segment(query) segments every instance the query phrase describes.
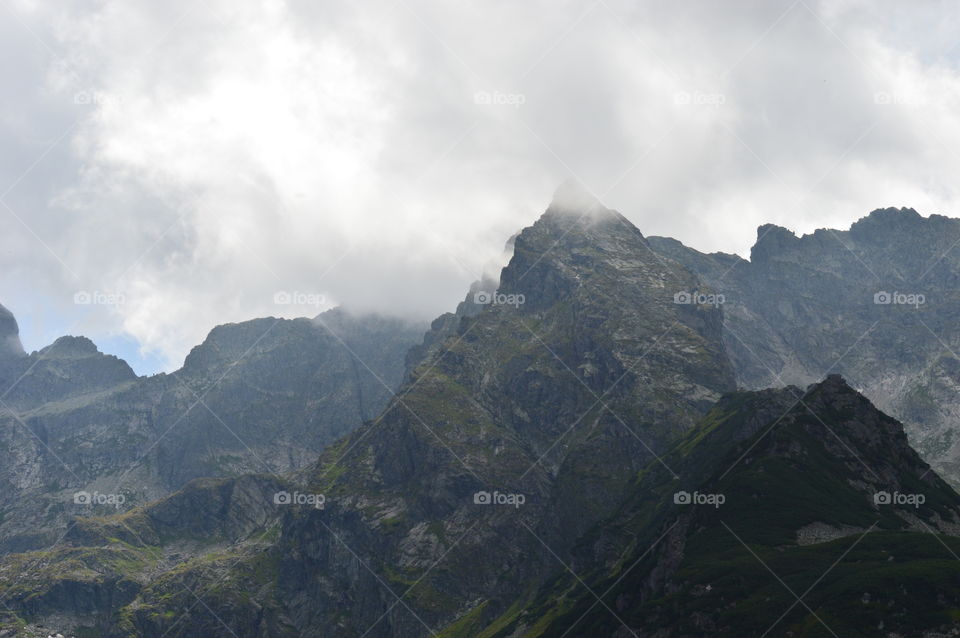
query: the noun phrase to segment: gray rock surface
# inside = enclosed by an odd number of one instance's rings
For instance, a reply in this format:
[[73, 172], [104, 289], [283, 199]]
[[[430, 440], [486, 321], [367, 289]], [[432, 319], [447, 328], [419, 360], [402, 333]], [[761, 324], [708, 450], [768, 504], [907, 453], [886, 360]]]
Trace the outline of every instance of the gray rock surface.
[[669, 238], [651, 237], [649, 243], [662, 255], [685, 264], [710, 286], [724, 294], [724, 341], [741, 386], [754, 389], [791, 384], [806, 385], [831, 372], [839, 372], [882, 409], [904, 422], [912, 444], [951, 484], [960, 485], [960, 328], [960, 220], [936, 215], [924, 218], [912, 208], [875, 210], [845, 231], [820, 230], [800, 238], [780, 226], [761, 226], [749, 261], [727, 254], [702, 254]]
[[73, 503], [76, 492], [122, 495], [121, 511], [159, 498], [199, 477], [234, 476], [249, 472], [286, 472], [312, 463], [324, 447], [379, 413], [403, 378], [405, 352], [422, 337], [424, 326], [378, 317], [356, 317], [334, 309], [313, 320], [267, 318], [215, 327], [203, 343], [193, 349], [178, 372], [138, 378], [124, 361], [99, 352], [90, 339], [64, 336], [43, 350], [7, 363], [1, 385], [7, 409], [0, 411], [0, 446], [6, 457], [0, 468], [0, 550], [23, 550], [51, 545], [66, 528], [71, 516], [118, 511], [112, 504], [102, 507]]

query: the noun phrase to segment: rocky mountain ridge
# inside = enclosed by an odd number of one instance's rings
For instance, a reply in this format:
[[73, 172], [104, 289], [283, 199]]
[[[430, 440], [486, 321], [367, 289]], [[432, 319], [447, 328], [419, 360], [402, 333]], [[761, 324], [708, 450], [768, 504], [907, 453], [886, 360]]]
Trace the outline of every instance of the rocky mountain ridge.
[[[267, 318], [216, 327], [188, 356], [181, 370], [139, 379], [122, 359], [100, 353], [90, 339], [66, 336], [36, 353], [15, 357], [0, 364], [5, 408], [0, 415], [0, 444], [9, 457], [0, 469], [0, 550], [20, 551], [52, 544], [67, 527], [71, 516], [121, 511], [163, 496], [199, 477], [234, 476], [249, 472], [286, 472], [312, 463], [324, 447], [381, 411], [403, 377], [405, 352], [421, 338], [424, 327], [394, 319], [355, 317], [336, 309], [313, 320]], [[111, 503], [75, 502], [77, 494], [101, 495]]]
[[[849, 375], [882, 362], [868, 356], [850, 366], [849, 354], [875, 334], [871, 357], [896, 355], [907, 371], [927, 350], [912, 349], [907, 317], [887, 313], [861, 297], [875, 286], [870, 274], [842, 275], [893, 240], [870, 226], [885, 223], [887, 212], [841, 236], [843, 253], [832, 253], [833, 230], [802, 238], [768, 227], [751, 262], [729, 255], [702, 255], [671, 241], [645, 237], [623, 216], [576, 192], [562, 189], [541, 219], [515, 236], [512, 257], [495, 287], [480, 281], [454, 313], [440, 318], [400, 367], [407, 375], [380, 415], [338, 439], [300, 471], [193, 480], [179, 491], [121, 514], [75, 518], [61, 544], [0, 558], [0, 598], [11, 610], [0, 626], [18, 633], [39, 625], [97, 636], [361, 636], [526, 637], [582, 635], [688, 638], [718, 635], [874, 635], [882, 629], [904, 637], [956, 633], [960, 601], [960, 497], [910, 446], [904, 425], [872, 405]], [[894, 293], [924, 266], [942, 286], [952, 267], [914, 256], [872, 267]], [[190, 355], [199, 388], [205, 365], [230, 360], [214, 335], [210, 351]], [[931, 328], [947, 328], [947, 317], [916, 303]], [[736, 389], [763, 383], [766, 374], [777, 389]], [[951, 238], [942, 228], [937, 250]], [[903, 224], [919, 223], [907, 212]]]
[[[425, 354], [381, 415], [326, 450], [312, 467], [293, 476], [298, 494], [323, 494], [325, 506], [284, 508], [278, 536], [268, 554], [276, 559], [275, 578], [254, 605], [290, 624], [292, 635], [360, 635], [370, 626], [369, 636], [410, 635], [454, 622], [467, 608], [464, 601], [481, 595], [497, 599], [484, 612], [490, 620], [510, 607], [510, 599], [559, 569], [538, 538], [564, 551], [593, 524], [612, 514], [638, 472], [699, 419], [722, 394], [734, 389], [733, 373], [720, 342], [722, 321], [719, 308], [682, 306], [673, 302], [676, 289], [696, 289], [700, 283], [681, 265], [659, 259], [638, 230], [617, 212], [595, 206], [586, 216], [557, 202], [533, 225], [516, 236], [513, 255], [496, 290], [460, 314], [451, 335], [427, 335]], [[197, 613], [176, 627], [155, 617], [156, 632], [184, 635], [218, 631]], [[418, 582], [413, 614], [382, 585]], [[205, 560], [183, 564], [183, 576], [209, 585]], [[143, 609], [160, 603], [146, 590], [130, 604]], [[229, 613], [245, 617], [258, 612], [244, 606]], [[217, 582], [232, 580], [231, 572], [214, 571]], [[62, 578], [50, 572], [43, 579], [54, 587]], [[103, 549], [87, 548], [97, 557]]]
[[786, 229], [770, 225], [761, 226], [749, 261], [727, 254], [702, 254], [671, 239], [652, 237], [649, 244], [663, 256], [681, 262], [724, 296], [724, 343], [737, 372], [738, 385], [752, 389], [790, 384], [806, 385], [831, 372], [839, 372], [881, 408], [904, 422], [913, 445], [945, 478], [956, 485], [960, 480], [960, 391], [960, 338], [954, 321], [960, 310], [960, 220], [937, 215], [922, 217], [912, 209], [878, 209], [852, 225], [848, 232], [824, 229], [799, 238]]

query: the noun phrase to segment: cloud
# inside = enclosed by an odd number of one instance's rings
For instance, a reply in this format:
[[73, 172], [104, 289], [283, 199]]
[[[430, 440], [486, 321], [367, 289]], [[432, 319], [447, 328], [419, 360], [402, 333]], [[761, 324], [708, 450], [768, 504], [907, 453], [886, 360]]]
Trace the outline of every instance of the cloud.
[[[648, 234], [669, 234], [701, 249], [747, 252], [759, 224], [772, 221], [804, 233], [823, 226], [845, 226], [875, 207], [907, 204], [927, 213], [956, 214], [958, 154], [956, 14], [941, 6], [900, 10], [895, 3], [835, 2], [644, 4], [622, 1], [453, 4], [407, 0], [365, 3], [244, 0], [203, 3], [105, 0], [54, 8], [24, 1], [10, 5], [0, 26], [5, 96], [0, 111], [0, 176], [8, 184], [1, 250], [4, 303], [20, 316], [27, 347], [38, 347], [58, 330], [131, 337], [174, 368], [214, 324], [257, 316], [313, 314], [329, 304], [428, 318], [451, 308], [513, 233], [539, 216], [558, 183], [572, 176]], [[78, 307], [72, 301], [76, 291], [123, 293], [124, 304]], [[273, 303], [280, 291], [300, 292], [324, 306]], [[36, 321], [37, 306], [56, 319]]]

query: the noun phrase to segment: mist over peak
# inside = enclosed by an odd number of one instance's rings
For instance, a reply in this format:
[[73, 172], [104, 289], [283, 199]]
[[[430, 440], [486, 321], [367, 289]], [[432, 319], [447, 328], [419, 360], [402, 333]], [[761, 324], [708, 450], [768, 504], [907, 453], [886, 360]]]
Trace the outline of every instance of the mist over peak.
[[555, 190], [547, 211], [554, 214], [567, 215], [596, 216], [607, 210], [599, 200], [578, 180], [571, 178], [562, 182]]

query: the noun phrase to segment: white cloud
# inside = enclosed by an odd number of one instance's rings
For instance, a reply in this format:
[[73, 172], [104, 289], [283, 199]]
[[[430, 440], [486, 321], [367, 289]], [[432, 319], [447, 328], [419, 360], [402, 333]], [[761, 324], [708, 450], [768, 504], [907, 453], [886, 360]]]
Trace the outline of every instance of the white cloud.
[[747, 252], [759, 224], [773, 221], [805, 233], [822, 226], [844, 226], [877, 206], [911, 205], [926, 213], [957, 214], [960, 128], [955, 113], [960, 94], [954, 37], [957, 14], [944, 7], [902, 10], [895, 4], [848, 0], [816, 3], [695, 3], [677, 7], [621, 1], [516, 3], [232, 1], [198, 3], [106, 0], [65, 9], [20, 1], [7, 9], [12, 19], [0, 23], [5, 98], [0, 109], [0, 176], [9, 184], [28, 173], [4, 199], [24, 222], [8, 214], [0, 242], [5, 304], [18, 313], [41, 300], [66, 318], [50, 331], [81, 318], [69, 300], [78, 289], [125, 292], [125, 305], [85, 313], [79, 326], [93, 336], [127, 332], [174, 367], [213, 324], [269, 314], [312, 314], [316, 309], [274, 305], [278, 289], [314, 293], [362, 309], [430, 317], [451, 308], [512, 233], [538, 216], [555, 185], [572, 174], [649, 234], [670, 234], [701, 249]]

